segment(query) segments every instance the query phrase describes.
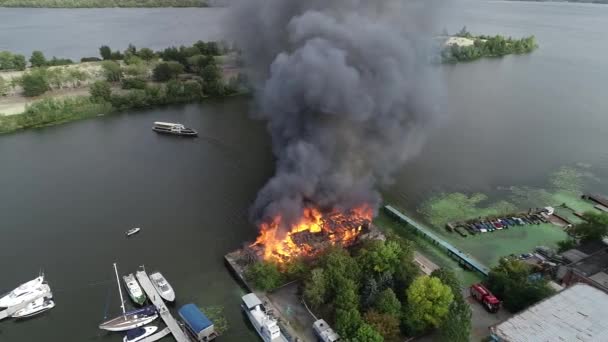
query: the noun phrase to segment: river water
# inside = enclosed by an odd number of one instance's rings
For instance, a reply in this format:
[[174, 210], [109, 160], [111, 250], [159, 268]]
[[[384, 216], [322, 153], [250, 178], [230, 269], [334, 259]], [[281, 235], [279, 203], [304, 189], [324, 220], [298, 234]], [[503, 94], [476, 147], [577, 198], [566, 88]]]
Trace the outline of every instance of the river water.
[[[238, 99], [197, 105], [176, 106], [109, 116], [0, 137], [0, 271], [0, 290], [8, 290], [44, 269], [54, 290], [57, 307], [44, 315], [22, 322], [0, 321], [0, 341], [120, 341], [119, 336], [100, 332], [96, 327], [106, 314], [116, 314], [119, 310], [111, 264], [118, 261], [121, 273], [134, 270], [140, 263], [163, 272], [176, 289], [179, 304], [224, 305], [231, 328], [221, 341], [256, 341], [255, 335], [247, 327], [237, 305], [242, 292], [223, 265], [222, 256], [256, 235], [255, 229], [247, 223], [246, 212], [257, 191], [273, 173], [270, 143], [262, 123], [247, 119], [248, 101]], [[590, 164], [600, 191], [606, 191], [604, 180], [608, 175], [608, 153], [605, 149], [608, 123], [605, 81], [608, 77], [608, 38], [604, 20], [608, 15], [608, 6], [555, 3], [491, 2], [454, 2], [442, 12], [442, 21], [451, 33], [465, 25], [474, 33], [521, 36], [535, 34], [541, 47], [532, 54], [441, 67], [441, 84], [446, 99], [439, 127], [431, 132], [422, 153], [403, 168], [393, 186], [383, 189], [389, 199], [413, 210], [427, 195], [441, 191], [489, 191], [503, 185], [543, 185], [548, 175], [562, 165]], [[221, 38], [222, 9], [51, 10], [41, 9], [0, 9], [0, 48], [28, 54], [37, 48], [49, 55], [74, 58], [95, 54], [102, 43], [122, 49], [129, 43], [156, 48], [198, 40]], [[189, 140], [155, 135], [149, 127], [156, 120], [183, 122], [201, 131], [201, 138]], [[123, 232], [136, 225], [144, 228], [138, 236], [127, 240]]]

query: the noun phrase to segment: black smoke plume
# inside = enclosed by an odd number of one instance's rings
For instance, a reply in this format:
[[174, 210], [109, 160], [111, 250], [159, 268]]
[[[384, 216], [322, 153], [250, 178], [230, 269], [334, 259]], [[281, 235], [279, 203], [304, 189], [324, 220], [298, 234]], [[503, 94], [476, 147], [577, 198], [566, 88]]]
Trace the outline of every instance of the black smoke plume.
[[232, 5], [228, 22], [232, 31], [231, 38], [242, 51], [256, 89], [256, 117], [267, 120], [277, 161], [276, 173], [259, 193], [252, 209], [253, 220], [258, 224], [280, 214], [284, 225], [288, 225], [300, 217], [305, 206], [312, 203], [323, 208], [347, 210], [366, 202], [376, 209], [381, 201], [378, 186], [390, 184], [392, 175], [406, 161], [419, 151], [429, 126], [436, 116], [438, 87], [429, 61], [436, 1], [378, 0], [244, 0]]

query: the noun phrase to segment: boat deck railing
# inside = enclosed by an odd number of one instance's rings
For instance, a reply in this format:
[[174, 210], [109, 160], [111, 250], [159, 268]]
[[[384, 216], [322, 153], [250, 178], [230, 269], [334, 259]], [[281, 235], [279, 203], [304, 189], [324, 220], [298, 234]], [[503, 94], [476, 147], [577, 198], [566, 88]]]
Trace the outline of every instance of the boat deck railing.
[[440, 246], [447, 251], [448, 255], [455, 259], [461, 264], [487, 277], [489, 273], [489, 269], [485, 266], [471, 257], [465, 254], [449, 243], [439, 237], [428, 229], [412, 219], [403, 214], [393, 207], [387, 204], [384, 208], [388, 213], [417, 230], [421, 234], [432, 242]]
[[160, 316], [163, 320], [177, 342], [190, 342], [190, 339], [181, 328], [165, 304], [162, 298], [153, 285], [144, 269], [136, 272], [136, 276], [141, 286], [146, 293], [151, 302], [154, 304], [158, 311]]

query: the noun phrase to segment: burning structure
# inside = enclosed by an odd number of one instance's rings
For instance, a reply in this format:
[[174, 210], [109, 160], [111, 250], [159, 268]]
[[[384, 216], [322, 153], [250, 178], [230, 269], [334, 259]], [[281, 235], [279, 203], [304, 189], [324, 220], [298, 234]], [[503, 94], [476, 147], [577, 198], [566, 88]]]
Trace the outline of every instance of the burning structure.
[[259, 237], [252, 246], [265, 259], [282, 263], [294, 256], [309, 256], [317, 254], [325, 246], [335, 244], [349, 245], [367, 228], [380, 202], [377, 187], [391, 183], [394, 171], [420, 150], [427, 131], [440, 107], [441, 93], [436, 85], [437, 70], [428, 63], [433, 47], [435, 1], [403, 0], [370, 1], [350, 0], [319, 0], [297, 1], [271, 0], [235, 1], [227, 21], [230, 37], [241, 50], [255, 93], [257, 118], [267, 121], [276, 160], [276, 173], [259, 192], [251, 211], [251, 220], [260, 230]]
[[305, 208], [301, 219], [292, 225], [286, 234], [281, 229], [282, 219], [279, 215], [270, 222], [261, 223], [259, 237], [251, 246], [263, 259], [279, 263], [283, 263], [295, 257], [312, 257], [318, 254], [328, 247], [338, 244], [347, 248], [354, 243], [360, 235], [369, 232], [373, 211], [369, 207], [364, 206], [344, 212], [334, 210], [323, 212], [316, 208], [312, 207]]

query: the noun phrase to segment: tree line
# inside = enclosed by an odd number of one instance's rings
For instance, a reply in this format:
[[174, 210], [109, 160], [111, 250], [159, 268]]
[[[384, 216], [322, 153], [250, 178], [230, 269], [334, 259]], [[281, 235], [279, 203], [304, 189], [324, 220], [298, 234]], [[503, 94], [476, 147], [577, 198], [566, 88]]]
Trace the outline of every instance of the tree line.
[[144, 7], [148, 8], [159, 7], [208, 7], [207, 0], [0, 0], [0, 7], [15, 7], [38, 8], [110, 8], [114, 7], [131, 8], [135, 8]]
[[510, 37], [506, 38], [500, 35], [492, 36], [474, 36], [464, 28], [455, 36], [474, 40], [473, 45], [467, 46], [452, 45], [442, 50], [441, 57], [443, 63], [451, 63], [475, 60], [484, 57], [500, 57], [511, 54], [519, 54], [530, 53], [538, 47], [534, 36], [525, 37], [520, 39], [514, 39]]
[[471, 311], [461, 294], [460, 283], [451, 271], [441, 269], [428, 276], [419, 274], [419, 269], [413, 261], [413, 248], [410, 242], [392, 236], [386, 241], [368, 241], [350, 251], [335, 246], [309, 265], [299, 261], [294, 261], [282, 266], [266, 262], [257, 262], [247, 268], [246, 277], [257, 287], [264, 290], [270, 290], [293, 278], [305, 279], [302, 288], [303, 296], [309, 306], [321, 316], [330, 321], [343, 340], [372, 342], [397, 340], [405, 336], [417, 336], [439, 329], [438, 333], [447, 341], [469, 341]]

